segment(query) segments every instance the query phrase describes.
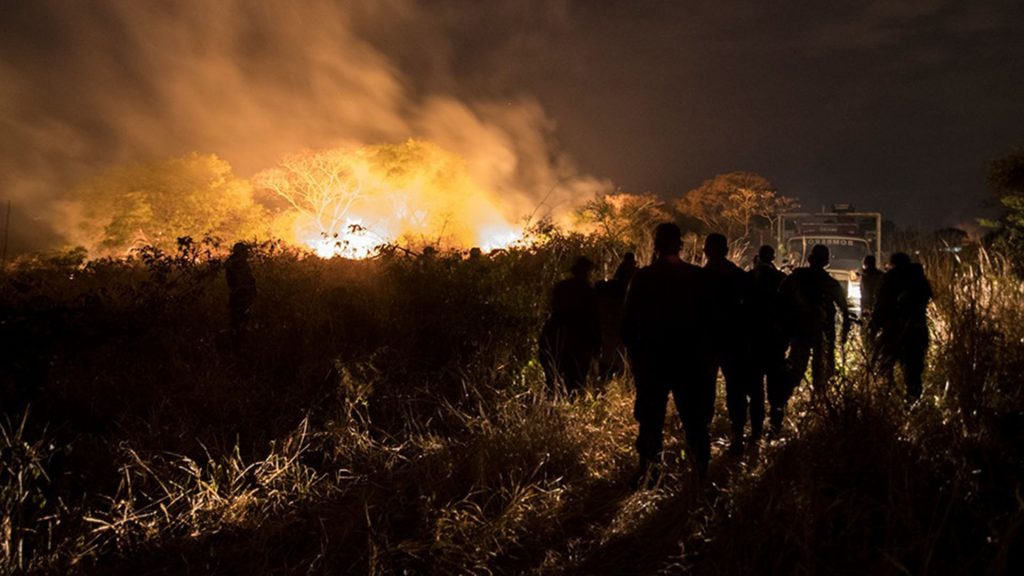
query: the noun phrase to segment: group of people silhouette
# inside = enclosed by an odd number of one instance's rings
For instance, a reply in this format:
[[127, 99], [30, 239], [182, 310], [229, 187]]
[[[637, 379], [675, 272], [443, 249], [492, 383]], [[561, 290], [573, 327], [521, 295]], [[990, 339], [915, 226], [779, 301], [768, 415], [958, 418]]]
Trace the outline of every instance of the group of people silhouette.
[[[711, 456], [711, 433], [719, 371], [723, 376], [731, 435], [729, 453], [739, 454], [762, 438], [767, 414], [769, 435], [782, 432], [787, 403], [810, 365], [812, 396], [824, 398], [835, 370], [836, 343], [845, 344], [853, 320], [843, 285], [827, 271], [831, 255], [826, 245], [814, 245], [805, 265], [787, 274], [775, 267], [775, 250], [762, 245], [748, 271], [728, 260], [729, 244], [724, 234], [710, 233], [704, 243], [705, 264], [702, 268], [681, 259], [682, 235], [678, 225], [663, 222], [654, 231], [653, 259], [649, 265], [638, 269], [634, 255], [628, 253], [612, 279], [590, 286], [593, 262], [583, 256], [574, 262], [570, 277], [554, 286], [550, 315], [540, 335], [540, 357], [549, 388], [573, 395], [584, 388], [595, 362], [605, 376], [623, 371], [605, 357], [624, 348], [636, 387], [634, 416], [640, 426], [636, 441], [642, 483], [654, 481], [662, 458], [664, 426], [669, 395], [676, 404], [696, 473], [705, 476]], [[895, 364], [901, 364], [907, 401], [920, 398], [928, 334], [926, 309], [933, 293], [921, 265], [913, 263], [905, 253], [894, 253], [887, 272], [878, 269], [873, 255], [864, 259], [861, 281], [862, 331], [867, 360], [892, 382]]]
[[[731, 435], [729, 453], [739, 454], [762, 439], [767, 415], [769, 435], [781, 433], [788, 401], [810, 367], [812, 396], [824, 398], [835, 371], [836, 343], [846, 343], [853, 319], [843, 286], [827, 270], [831, 255], [826, 245], [814, 245], [804, 266], [786, 274], [775, 266], [775, 249], [762, 245], [748, 271], [729, 260], [729, 240], [720, 233], [708, 234], [703, 245], [705, 264], [701, 267], [681, 259], [682, 232], [673, 222], [655, 227], [652, 263], [640, 268], [633, 253], [626, 253], [612, 277], [591, 285], [590, 276], [596, 265], [586, 257], [575, 259], [568, 277], [553, 287], [549, 316], [539, 337], [539, 355], [549, 389], [573, 395], [583, 390], [595, 369], [602, 379], [631, 372], [636, 388], [634, 416], [639, 425], [636, 445], [642, 478], [655, 479], [662, 458], [663, 432], [669, 395], [675, 403], [697, 474], [705, 476], [711, 456], [710, 426], [714, 414], [718, 376], [722, 373]], [[922, 267], [904, 253], [892, 253], [886, 273], [878, 269], [874, 255], [865, 256], [861, 273], [861, 335], [869, 365], [892, 384], [897, 363], [903, 374], [905, 398], [912, 403], [920, 397], [929, 336], [926, 311], [933, 294]], [[228, 287], [232, 342], [237, 349], [245, 337], [256, 292], [247, 244], [237, 243], [224, 265]]]

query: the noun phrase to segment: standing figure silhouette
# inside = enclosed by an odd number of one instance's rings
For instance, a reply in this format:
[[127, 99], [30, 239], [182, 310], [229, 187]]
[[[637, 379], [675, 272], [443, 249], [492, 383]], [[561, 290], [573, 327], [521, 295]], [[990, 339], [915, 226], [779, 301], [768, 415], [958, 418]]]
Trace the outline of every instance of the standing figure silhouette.
[[779, 288], [787, 276], [774, 266], [775, 250], [768, 244], [759, 249], [755, 266], [747, 273], [750, 279], [750, 293], [747, 311], [749, 319], [749, 332], [751, 340], [749, 363], [752, 438], [757, 439], [763, 427], [765, 386], [769, 407], [769, 416], [773, 431], [781, 424], [782, 416], [788, 395], [786, 379], [786, 353], [787, 343], [784, 330]]
[[749, 371], [749, 336], [745, 311], [745, 301], [749, 294], [749, 278], [742, 270], [727, 258], [729, 248], [727, 239], [723, 234], [713, 233], [706, 237], [704, 247], [706, 261], [704, 269], [707, 286], [706, 299], [702, 302], [711, 316], [706, 335], [709, 346], [703, 377], [707, 380], [704, 386], [716, 388], [719, 369], [725, 381], [726, 401], [732, 434], [729, 450], [732, 454], [742, 454], [744, 433], [749, 408], [752, 436], [760, 437], [764, 418], [764, 395], [757, 396], [757, 388], [750, 387], [751, 381], [744, 372]]
[[539, 345], [539, 358], [545, 372], [548, 389], [553, 392], [559, 388], [573, 395], [583, 389], [593, 360], [599, 349], [600, 341], [597, 295], [588, 278], [595, 264], [585, 257], [579, 257], [570, 268], [571, 276], [557, 283], [553, 288], [549, 316], [542, 330]]
[[679, 255], [682, 244], [680, 228], [672, 223], [657, 225], [654, 236], [654, 260], [652, 264], [637, 271], [630, 285], [626, 299], [623, 335], [635, 381], [636, 393], [633, 415], [640, 425], [636, 442], [640, 468], [638, 480], [646, 486], [657, 482], [663, 447], [663, 432], [668, 398], [671, 394], [681, 418], [696, 472], [702, 477], [706, 474], [710, 456], [710, 424], [713, 413], [715, 393], [701, 374], [704, 365], [703, 334], [705, 327], [703, 270], [683, 261]]
[[[824, 398], [828, 384], [834, 372], [836, 335], [836, 313], [840, 314], [842, 319], [841, 343], [845, 343], [851, 323], [846, 295], [841, 284], [826, 271], [831, 256], [828, 247], [820, 244], [813, 247], [807, 259], [808, 266], [797, 269], [783, 281], [780, 290], [790, 347], [787, 363], [788, 381], [785, 397], [786, 401], [804, 376], [808, 363], [813, 355], [811, 383], [814, 395], [818, 398]], [[782, 414], [773, 414], [772, 427], [777, 430], [782, 426]]]
[[256, 295], [256, 282], [249, 261], [250, 250], [248, 245], [242, 241], [233, 245], [232, 251], [225, 263], [225, 269], [226, 279], [229, 291], [229, 308], [232, 340], [236, 347], [242, 344], [248, 331], [252, 305]]
[[903, 372], [906, 400], [911, 403], [922, 395], [922, 381], [925, 359], [929, 341], [929, 333], [927, 319], [927, 306], [933, 295], [932, 289], [920, 264], [912, 263], [909, 256], [904, 253], [894, 253], [890, 259], [890, 269], [884, 274], [871, 322], [872, 332], [878, 334], [878, 346], [881, 368], [892, 383], [894, 364], [899, 363]]

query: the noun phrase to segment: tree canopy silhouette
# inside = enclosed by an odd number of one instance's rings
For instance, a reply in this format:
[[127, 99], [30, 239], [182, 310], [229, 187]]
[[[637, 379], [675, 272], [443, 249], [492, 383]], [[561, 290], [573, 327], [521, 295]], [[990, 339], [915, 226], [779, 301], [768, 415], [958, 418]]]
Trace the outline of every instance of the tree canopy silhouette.
[[982, 220], [982, 224], [994, 230], [994, 241], [996, 245], [1009, 251], [1019, 263], [1024, 259], [1024, 147], [1017, 147], [1008, 154], [990, 162], [987, 180], [989, 188], [996, 197], [1004, 211], [998, 221]]
[[612, 194], [599, 194], [582, 205], [575, 213], [580, 223], [594, 227], [601, 236], [612, 244], [641, 254], [641, 261], [646, 260], [645, 255], [653, 241], [652, 231], [657, 223], [672, 219], [663, 201], [651, 193], [635, 194], [620, 192]]
[[209, 234], [228, 241], [261, 235], [266, 227], [265, 211], [253, 199], [250, 183], [235, 176], [227, 162], [213, 154], [190, 153], [185, 156], [116, 168], [101, 173], [73, 190], [68, 207], [77, 223], [72, 226], [71, 238], [95, 252], [122, 253], [133, 247], [144, 244], [167, 250], [173, 250], [179, 237]]
[[675, 208], [685, 217], [700, 223], [704, 232], [720, 232], [733, 239], [749, 236], [753, 225], [759, 222], [765, 223], [779, 215], [798, 206], [795, 199], [780, 195], [775, 187], [764, 177], [755, 173], [738, 171], [716, 176], [712, 179], [704, 181], [700, 186], [689, 191], [675, 203]]

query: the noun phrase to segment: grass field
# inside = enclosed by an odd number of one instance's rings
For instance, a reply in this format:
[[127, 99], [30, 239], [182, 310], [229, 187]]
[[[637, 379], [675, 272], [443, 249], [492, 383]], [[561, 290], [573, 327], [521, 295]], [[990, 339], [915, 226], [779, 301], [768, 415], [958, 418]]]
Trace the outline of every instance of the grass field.
[[389, 251], [373, 261], [320, 260], [268, 243], [253, 258], [258, 292], [249, 337], [236, 347], [228, 334], [228, 294], [217, 249], [191, 245], [175, 256], [150, 252], [130, 261], [36, 260], [7, 269], [0, 283], [3, 359], [0, 365], [0, 571], [11, 573], [272, 573], [811, 574], [1022, 574], [1024, 541], [1024, 284], [997, 258], [983, 253], [968, 262], [936, 258], [926, 264], [936, 292], [924, 399], [913, 407], [866, 369], [853, 337], [828, 404], [812, 403], [804, 389], [795, 397], [786, 435], [738, 458], [724, 454], [728, 423], [721, 405], [714, 424], [716, 442], [709, 480], [700, 484], [690, 473], [677, 421], [668, 426], [668, 471], [656, 489], [635, 491], [629, 483], [634, 470], [631, 380], [619, 377], [572, 401], [548, 398], [534, 353], [547, 292], [577, 253], [594, 250], [594, 243], [582, 237], [559, 237], [476, 261], [447, 253], [424, 259]]

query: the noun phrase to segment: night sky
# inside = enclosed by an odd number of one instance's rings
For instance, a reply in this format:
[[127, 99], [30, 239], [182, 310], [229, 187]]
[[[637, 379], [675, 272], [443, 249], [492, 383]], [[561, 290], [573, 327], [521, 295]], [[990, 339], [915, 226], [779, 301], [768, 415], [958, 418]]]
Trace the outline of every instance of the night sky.
[[12, 234], [21, 248], [55, 243], [60, 238], [60, 201], [74, 182], [103, 167], [197, 150], [222, 155], [242, 177], [273, 164], [281, 155], [307, 148], [427, 138], [464, 155], [490, 185], [527, 203], [557, 183], [562, 204], [602, 186], [675, 197], [716, 174], [737, 170], [757, 171], [811, 210], [831, 202], [850, 202], [904, 224], [928, 228], [966, 223], [984, 211], [986, 162], [1024, 144], [1024, 4], [1018, 0], [887, 2], [462, 2], [81, 2], [3, 0], [0, 36], [0, 191], [13, 201]]

